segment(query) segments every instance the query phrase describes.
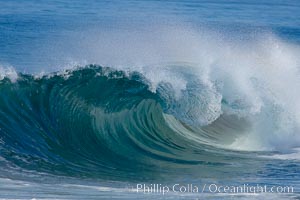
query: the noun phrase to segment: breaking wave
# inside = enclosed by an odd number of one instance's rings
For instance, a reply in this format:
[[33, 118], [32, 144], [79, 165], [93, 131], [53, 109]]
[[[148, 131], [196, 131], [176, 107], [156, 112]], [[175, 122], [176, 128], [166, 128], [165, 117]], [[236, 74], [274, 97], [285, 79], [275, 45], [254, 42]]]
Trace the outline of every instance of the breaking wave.
[[[180, 169], [185, 169], [185, 176], [191, 168], [190, 174], [198, 169], [191, 166], [201, 166], [200, 177], [210, 176], [208, 169], [213, 166], [232, 167], [239, 167], [238, 162], [243, 159], [247, 162], [252, 162], [247, 152], [267, 152], [274, 151], [285, 152], [299, 147], [300, 141], [300, 108], [298, 88], [300, 87], [299, 74], [299, 48], [272, 37], [253, 43], [249, 41], [244, 45], [237, 42], [214, 41], [210, 38], [195, 40], [193, 36], [191, 42], [179, 36], [164, 40], [163, 44], [169, 50], [169, 44], [182, 46], [183, 50], [177, 49], [175, 53], [171, 51], [162, 55], [166, 59], [156, 64], [151, 64], [141, 67], [122, 68], [118, 63], [115, 67], [103, 67], [99, 65], [88, 65], [39, 76], [17, 72], [12, 68], [0, 68], [0, 134], [1, 166], [7, 166], [1, 170], [8, 170], [17, 168], [73, 176], [94, 176], [111, 179], [128, 178], [128, 173], [136, 179], [154, 176], [156, 170], [168, 169], [168, 176], [176, 175]], [[188, 46], [193, 47], [191, 51], [184, 51]], [[183, 60], [183, 62], [172, 62], [176, 60]]]

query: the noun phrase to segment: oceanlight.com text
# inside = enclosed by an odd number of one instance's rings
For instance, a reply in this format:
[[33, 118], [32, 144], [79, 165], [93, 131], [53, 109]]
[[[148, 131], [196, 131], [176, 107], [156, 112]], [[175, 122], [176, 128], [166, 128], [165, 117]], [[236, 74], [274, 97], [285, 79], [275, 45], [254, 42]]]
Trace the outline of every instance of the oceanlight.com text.
[[140, 193], [149, 194], [153, 193], [165, 195], [169, 193], [176, 193], [180, 194], [185, 193], [218, 193], [239, 194], [245, 194], [268, 193], [294, 193], [294, 186], [282, 186], [278, 185], [274, 186], [270, 185], [251, 184], [233, 185], [223, 185], [214, 183], [198, 185], [196, 184], [182, 184], [176, 183], [172, 185], [156, 184], [137, 184], [135, 189], [134, 187], [135, 192]]

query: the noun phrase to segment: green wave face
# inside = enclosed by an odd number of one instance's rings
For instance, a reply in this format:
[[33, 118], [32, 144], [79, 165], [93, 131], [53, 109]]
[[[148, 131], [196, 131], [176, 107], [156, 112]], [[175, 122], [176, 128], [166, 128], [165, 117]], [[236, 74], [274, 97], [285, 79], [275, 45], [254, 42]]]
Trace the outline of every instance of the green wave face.
[[53, 74], [39, 78], [28, 75], [20, 74], [18, 80], [14, 83], [7, 79], [3, 79], [0, 85], [0, 126], [1, 142], [0, 146], [3, 170], [18, 168], [57, 175], [93, 177], [114, 180], [142, 180], [158, 178], [175, 178], [179, 176], [208, 177], [224, 176], [223, 171], [233, 170], [244, 175], [243, 169], [247, 168], [250, 174], [253, 165], [257, 165], [256, 161], [251, 160], [251, 155], [223, 149], [219, 145], [232, 142], [237, 135], [244, 131], [238, 125], [231, 127], [234, 122], [242, 122], [235, 118], [223, 116], [210, 125], [195, 127], [178, 119], [173, 115], [172, 106], [166, 97], [163, 87], [158, 88], [156, 93], [151, 92], [145, 78], [140, 74], [135, 72], [128, 74], [124, 72], [92, 65], [62, 74]]

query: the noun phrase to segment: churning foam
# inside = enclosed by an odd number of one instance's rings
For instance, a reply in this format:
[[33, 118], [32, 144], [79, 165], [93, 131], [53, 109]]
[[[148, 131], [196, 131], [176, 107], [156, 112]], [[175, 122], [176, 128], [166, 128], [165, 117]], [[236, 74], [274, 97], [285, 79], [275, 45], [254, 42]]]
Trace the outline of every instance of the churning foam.
[[[170, 28], [156, 29], [152, 31], [128, 32], [119, 35], [115, 33], [112, 38], [105, 36], [103, 40], [98, 40], [100, 49], [98, 62], [105, 61], [108, 57], [107, 63], [116, 62], [115, 66], [135, 66], [128, 69], [141, 71], [151, 83], [153, 91], [163, 82], [169, 83], [174, 91], [177, 102], [176, 107], [181, 106], [177, 111], [170, 112], [185, 122], [197, 122], [201, 125], [210, 124], [222, 114], [235, 115], [248, 120], [252, 125], [247, 132], [238, 137], [235, 142], [231, 144], [231, 148], [243, 150], [271, 150], [298, 147], [300, 143], [299, 127], [300, 123], [300, 95], [299, 91], [300, 85], [299, 73], [300, 61], [300, 49], [298, 45], [286, 42], [270, 33], [257, 33], [243, 37], [237, 34], [237, 38], [214, 32], [174, 27]], [[181, 70], [175, 67], [165, 67], [164, 63], [179, 63], [177, 62], [188, 63]], [[196, 87], [201, 84], [201, 88]]]
[[13, 67], [9, 66], [1, 66], [0, 64], [0, 81], [4, 79], [5, 78], [9, 78], [12, 82], [16, 82], [18, 78], [18, 75], [16, 71]]

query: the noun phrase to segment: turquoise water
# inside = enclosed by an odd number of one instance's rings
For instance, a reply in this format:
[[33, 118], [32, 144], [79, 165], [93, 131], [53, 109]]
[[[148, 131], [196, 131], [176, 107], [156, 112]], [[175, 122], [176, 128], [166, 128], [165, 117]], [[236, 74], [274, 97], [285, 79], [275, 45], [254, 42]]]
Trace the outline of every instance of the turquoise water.
[[[300, 60], [300, 3], [296, 1], [142, 1], [135, 0], [116, 1], [0, 1], [0, 199], [236, 199], [298, 199], [300, 183], [300, 134], [299, 74]], [[243, 191], [235, 191], [239, 186]]]

